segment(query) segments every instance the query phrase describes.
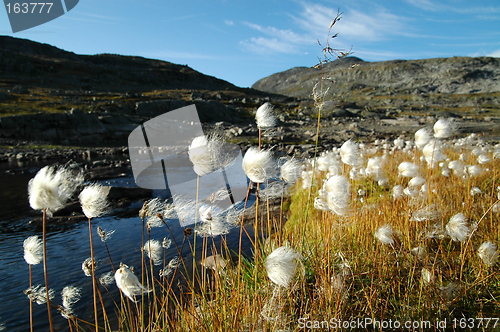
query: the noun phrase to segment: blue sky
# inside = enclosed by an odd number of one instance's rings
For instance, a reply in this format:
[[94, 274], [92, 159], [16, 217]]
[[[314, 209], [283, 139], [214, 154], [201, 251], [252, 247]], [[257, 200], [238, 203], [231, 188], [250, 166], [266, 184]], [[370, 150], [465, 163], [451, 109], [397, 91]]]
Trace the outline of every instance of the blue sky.
[[318, 40], [325, 44], [328, 27], [338, 10], [343, 13], [341, 21], [335, 25], [333, 32], [340, 35], [332, 41], [332, 46], [344, 50], [352, 49], [354, 55], [368, 61], [400, 59], [415, 59], [456, 56], [500, 56], [500, 2], [496, 0], [344, 0], [300, 1], [258, 0], [254, 1], [232, 0], [193, 0], [179, 1], [157, 0], [81, 0], [75, 8], [63, 16], [34, 28], [13, 34], [5, 10], [0, 8], [0, 33], [45, 43], [80, 54], [112, 53], [126, 55], [135, 55], [185, 64], [205, 74], [215, 76], [242, 87], [248, 87], [262, 77], [297, 66], [314, 66], [322, 55]]

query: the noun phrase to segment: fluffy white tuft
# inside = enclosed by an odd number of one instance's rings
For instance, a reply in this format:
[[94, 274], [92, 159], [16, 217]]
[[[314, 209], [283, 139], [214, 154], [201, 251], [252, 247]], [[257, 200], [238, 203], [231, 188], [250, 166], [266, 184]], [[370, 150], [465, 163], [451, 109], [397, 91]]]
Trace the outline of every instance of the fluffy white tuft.
[[351, 188], [350, 184], [349, 179], [344, 176], [340, 175], [334, 175], [328, 179], [324, 186], [324, 192], [326, 195], [326, 204], [329, 210], [341, 216], [345, 215], [348, 213], [351, 195]]
[[265, 265], [268, 276], [274, 284], [284, 287], [289, 287], [297, 271], [298, 265], [300, 258], [300, 254], [295, 250], [287, 246], [283, 246], [276, 249], [266, 258]]
[[416, 131], [414, 135], [415, 137], [415, 145], [421, 150], [429, 143], [432, 137], [432, 134], [429, 128], [425, 127], [420, 129]]
[[115, 272], [115, 279], [117, 286], [131, 301], [136, 302], [135, 296], [140, 295], [147, 292], [150, 292], [150, 290], [143, 286], [135, 275], [132, 271], [128, 266], [124, 264], [120, 264], [120, 268]]
[[159, 240], [151, 239], [144, 244], [143, 249], [147, 256], [152, 260], [154, 265], [160, 265], [162, 262], [162, 255], [163, 249], [162, 245]]
[[440, 141], [435, 140], [431, 140], [430, 142], [423, 147], [422, 152], [425, 159], [429, 166], [429, 167], [434, 168], [435, 165], [441, 161], [445, 160], [446, 156], [442, 153], [442, 145]]
[[451, 137], [454, 133], [454, 129], [452, 123], [452, 121], [447, 119], [440, 119], [435, 122], [435, 123], [433, 127], [434, 133], [434, 137], [437, 138], [447, 138]]
[[340, 153], [341, 159], [343, 163], [352, 166], [356, 166], [360, 164], [361, 158], [358, 144], [352, 141], [353, 140], [348, 140], [342, 145], [339, 151]]
[[31, 179], [28, 184], [28, 193], [30, 206], [35, 210], [46, 210], [49, 215], [62, 208], [73, 195], [83, 181], [83, 176], [81, 172], [77, 172], [65, 167], [56, 167], [46, 166], [38, 171], [34, 178]]
[[268, 102], [266, 102], [257, 109], [255, 118], [256, 120], [257, 127], [260, 129], [268, 129], [273, 127], [276, 126], [277, 121], [275, 113], [272, 105]]
[[245, 173], [250, 180], [255, 183], [262, 183], [269, 179], [274, 174], [273, 159], [270, 150], [259, 150], [254, 147], [250, 147], [245, 154], [242, 162], [242, 166]]
[[109, 191], [109, 187], [96, 183], [87, 186], [83, 189], [79, 195], [80, 204], [84, 213], [87, 218], [95, 218], [101, 216], [109, 211], [109, 204], [107, 198]]
[[467, 219], [463, 213], [458, 213], [452, 216], [446, 226], [446, 231], [453, 241], [460, 242], [464, 242], [470, 234], [470, 230], [467, 224]]
[[43, 241], [36, 236], [30, 236], [24, 240], [23, 246], [24, 248], [24, 258], [27, 263], [31, 265], [35, 265], [39, 264], [42, 260], [43, 256]]
[[410, 177], [412, 178], [417, 176], [419, 167], [415, 164], [410, 162], [405, 161], [401, 163], [400, 163], [398, 167], [398, 175], [404, 177]]
[[296, 160], [292, 158], [286, 161], [280, 168], [281, 179], [286, 183], [289, 184], [293, 184], [297, 182], [300, 177], [301, 173], [301, 167], [300, 163]]
[[493, 266], [497, 262], [499, 255], [499, 254], [497, 250], [497, 245], [492, 242], [487, 241], [481, 244], [477, 251], [478, 255], [485, 264], [489, 266]]
[[377, 229], [377, 230], [374, 235], [382, 244], [386, 244], [391, 245], [395, 243], [394, 236], [394, 232], [391, 226], [389, 225], [385, 225]]

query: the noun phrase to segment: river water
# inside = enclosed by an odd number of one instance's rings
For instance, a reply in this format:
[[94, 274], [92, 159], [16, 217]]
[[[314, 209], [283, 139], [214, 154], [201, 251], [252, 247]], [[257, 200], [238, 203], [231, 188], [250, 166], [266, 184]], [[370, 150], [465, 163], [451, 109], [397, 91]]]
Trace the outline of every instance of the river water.
[[[29, 287], [29, 269], [23, 257], [23, 241], [29, 236], [42, 234], [40, 228], [30, 224], [30, 220], [42, 214], [30, 209], [27, 197], [27, 183], [44, 164], [23, 165], [23, 172], [13, 171], [12, 165], [0, 165], [0, 181], [2, 188], [0, 195], [0, 267], [0, 326], [6, 331], [29, 331], [29, 301], [23, 291]], [[93, 322], [92, 285], [91, 278], [85, 276], [81, 268], [83, 261], [90, 256], [88, 226], [87, 221], [79, 221], [61, 228], [51, 226], [47, 236], [47, 247], [49, 286], [57, 292], [52, 302], [59, 306], [62, 302], [60, 293], [64, 286], [73, 285], [82, 288], [82, 299], [74, 305], [74, 312], [78, 318]], [[126, 217], [111, 214], [93, 220], [95, 255], [99, 263], [96, 270], [97, 277], [111, 270], [107, 252], [96, 231], [97, 226], [109, 231], [115, 230], [113, 236], [107, 241], [115, 267], [121, 262], [134, 267], [137, 275], [141, 274], [141, 251], [142, 221], [135, 212], [141, 208], [143, 202], [135, 202], [127, 209], [132, 212]], [[170, 220], [169, 225], [171, 233], [165, 227], [153, 228], [150, 237], [161, 241], [165, 237], [173, 238], [180, 245], [184, 236], [184, 228], [175, 220]], [[34, 319], [36, 331], [48, 331], [46, 304], [38, 305], [34, 302]], [[235, 228], [226, 237], [229, 248], [237, 250], [239, 242], [239, 229]], [[67, 321], [54, 310], [53, 314], [56, 331], [68, 331]], [[43, 284], [43, 265], [33, 265], [33, 285]], [[118, 289], [114, 283], [109, 287], [111, 295], [104, 292], [104, 299], [110, 306], [108, 310], [113, 313], [110, 296], [119, 301]], [[132, 176], [103, 182], [103, 184], [135, 186]], [[173, 245], [164, 253], [166, 262], [178, 255], [177, 247]], [[193, 260], [187, 244], [182, 254], [187, 263]], [[250, 241], [245, 241], [242, 246], [250, 249]], [[215, 237], [216, 243], [220, 241], [220, 237]], [[196, 252], [202, 252], [200, 247]], [[197, 242], [200, 246], [202, 241]]]

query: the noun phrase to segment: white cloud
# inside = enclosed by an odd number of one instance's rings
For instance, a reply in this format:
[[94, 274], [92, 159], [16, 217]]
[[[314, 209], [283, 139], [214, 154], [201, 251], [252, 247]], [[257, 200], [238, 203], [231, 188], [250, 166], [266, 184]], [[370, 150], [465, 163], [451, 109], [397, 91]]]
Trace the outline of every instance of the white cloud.
[[249, 51], [261, 54], [280, 53], [295, 53], [299, 52], [300, 46], [312, 41], [307, 36], [308, 34], [303, 32], [301, 33], [297, 33], [289, 29], [279, 29], [271, 26], [265, 27], [253, 23], [243, 22], [243, 24], [263, 34], [265, 36], [252, 37], [239, 43], [249, 50]]
[[498, 50], [496, 50], [488, 54], [488, 56], [493, 57], [499, 57], [500, 59], [500, 49]]
[[234, 21], [230, 20], [226, 20], [228, 19], [224, 20], [224, 22], [226, 25], [233, 26], [234, 25]]
[[[297, 15], [289, 15], [294, 23], [293, 28], [285, 29], [280, 29], [270, 26], [266, 27], [248, 22], [243, 22], [246, 26], [260, 33], [262, 35], [249, 38], [240, 43], [250, 51], [262, 54], [268, 53], [303, 53], [306, 46], [314, 45], [318, 39], [322, 44], [327, 36], [328, 28], [338, 13], [336, 9], [317, 4], [302, 2], [302, 11]], [[348, 50], [353, 42], [366, 41], [378, 41], [396, 35], [405, 35], [407, 28], [405, 22], [405, 18], [392, 14], [383, 8], [366, 8], [366, 13], [358, 10], [349, 10], [344, 13], [340, 22], [333, 27], [332, 33], [339, 33], [339, 37], [335, 41], [335, 48]], [[342, 42], [346, 39], [350, 42]]]
[[[415, 7], [426, 11], [437, 12], [449, 13], [451, 12], [465, 15], [481, 19], [487, 15], [490, 20], [498, 20], [498, 16], [494, 15], [500, 13], [500, 6], [481, 6], [482, 3], [480, 1], [467, 3], [467, 5], [458, 5], [456, 1], [447, 2], [442, 0], [437, 1], [427, 0], [406, 0], [406, 2]], [[474, 4], [471, 6], [470, 4]]]

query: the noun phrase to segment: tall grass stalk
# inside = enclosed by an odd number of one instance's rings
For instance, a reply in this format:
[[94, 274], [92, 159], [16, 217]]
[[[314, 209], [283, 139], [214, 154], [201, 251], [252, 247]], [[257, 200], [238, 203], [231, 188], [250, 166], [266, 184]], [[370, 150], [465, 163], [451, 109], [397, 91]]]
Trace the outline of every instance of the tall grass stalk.
[[44, 274], [45, 292], [48, 318], [50, 331], [53, 332], [54, 328], [51, 307], [51, 303], [49, 295], [48, 269], [47, 262], [47, 247], [46, 243], [47, 237], [47, 210], [45, 207], [42, 211], [42, 230], [43, 252], [43, 266]]
[[97, 332], [99, 329], [98, 306], [97, 308], [97, 282], [95, 274], [95, 259], [93, 241], [93, 235], [92, 218], [88, 218], [89, 241], [90, 248], [91, 268], [92, 287], [93, 291], [94, 318], [95, 326]]

